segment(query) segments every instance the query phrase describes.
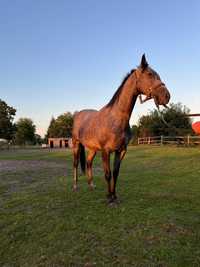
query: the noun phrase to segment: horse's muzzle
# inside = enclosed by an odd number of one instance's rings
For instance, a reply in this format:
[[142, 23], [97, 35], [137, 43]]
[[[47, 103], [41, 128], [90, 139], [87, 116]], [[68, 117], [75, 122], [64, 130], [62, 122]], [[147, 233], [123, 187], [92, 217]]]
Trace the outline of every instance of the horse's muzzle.
[[157, 107], [161, 105], [164, 105], [162, 106], [167, 107], [167, 105], [169, 102], [170, 98], [170, 94], [167, 88], [165, 87], [167, 86], [162, 85], [158, 88], [155, 89], [157, 90], [152, 91], [152, 98], [153, 98], [155, 103]]

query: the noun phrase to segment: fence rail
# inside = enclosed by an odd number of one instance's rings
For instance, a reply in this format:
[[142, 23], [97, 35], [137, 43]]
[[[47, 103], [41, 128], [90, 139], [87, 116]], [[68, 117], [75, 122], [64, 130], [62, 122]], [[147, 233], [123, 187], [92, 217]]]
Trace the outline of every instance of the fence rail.
[[138, 138], [138, 145], [142, 144], [155, 145], [162, 145], [166, 144], [179, 145], [200, 145], [200, 136], [191, 136], [187, 135], [189, 136], [156, 136], [150, 137]]

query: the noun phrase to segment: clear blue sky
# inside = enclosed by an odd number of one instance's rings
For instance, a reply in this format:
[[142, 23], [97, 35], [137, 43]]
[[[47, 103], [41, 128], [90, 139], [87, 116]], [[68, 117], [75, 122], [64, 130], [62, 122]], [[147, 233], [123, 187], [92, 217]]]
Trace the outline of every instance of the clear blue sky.
[[[44, 133], [52, 116], [56, 116], [67, 111], [73, 111], [85, 108], [99, 108], [109, 101], [126, 73], [139, 64], [141, 55], [145, 52], [148, 60], [151, 65], [160, 75], [167, 85], [172, 95], [172, 102], [181, 102], [190, 108], [192, 112], [200, 112], [200, 0], [170, 0], [166, 1], [156, 0], [142, 0], [138, 1], [130, 0], [95, 0], [70, 0], [13, 0], [9, 1], [0, 0], [0, 97], [9, 104], [17, 108], [16, 120], [20, 117], [29, 117], [33, 119], [39, 133]], [[131, 122], [136, 122], [139, 116], [154, 108], [153, 102], [141, 105], [137, 103], [132, 116]]]

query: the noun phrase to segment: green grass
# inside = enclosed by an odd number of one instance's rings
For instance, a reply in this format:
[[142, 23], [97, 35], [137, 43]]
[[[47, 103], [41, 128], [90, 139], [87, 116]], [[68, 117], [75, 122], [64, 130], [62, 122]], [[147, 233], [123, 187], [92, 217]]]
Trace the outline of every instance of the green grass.
[[80, 192], [72, 193], [72, 159], [70, 151], [62, 150], [28, 150], [0, 151], [0, 266], [76, 266], [161, 266], [178, 266], [182, 267], [195, 266], [200, 266], [200, 148], [158, 147], [130, 147], [123, 162], [118, 182], [117, 189], [121, 204], [117, 207], [109, 207], [106, 203], [106, 185], [104, 181], [100, 158], [96, 159], [94, 168], [96, 188], [93, 192], [88, 190], [86, 177], [80, 176]]

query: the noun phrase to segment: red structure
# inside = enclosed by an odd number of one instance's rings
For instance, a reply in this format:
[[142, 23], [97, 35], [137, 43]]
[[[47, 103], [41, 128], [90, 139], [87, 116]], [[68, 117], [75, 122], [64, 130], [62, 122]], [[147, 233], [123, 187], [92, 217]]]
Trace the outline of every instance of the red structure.
[[192, 128], [195, 133], [196, 134], [200, 135], [200, 121], [198, 121], [192, 124]]
[[[192, 124], [192, 128], [195, 133], [196, 134], [200, 135], [200, 121], [198, 121]], [[188, 114], [187, 116], [190, 117], [200, 117], [200, 113], [196, 113], [192, 114]]]

